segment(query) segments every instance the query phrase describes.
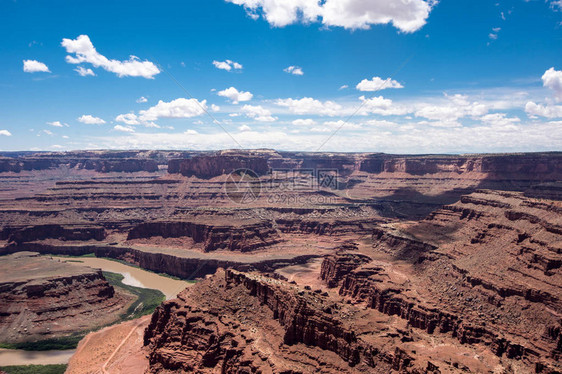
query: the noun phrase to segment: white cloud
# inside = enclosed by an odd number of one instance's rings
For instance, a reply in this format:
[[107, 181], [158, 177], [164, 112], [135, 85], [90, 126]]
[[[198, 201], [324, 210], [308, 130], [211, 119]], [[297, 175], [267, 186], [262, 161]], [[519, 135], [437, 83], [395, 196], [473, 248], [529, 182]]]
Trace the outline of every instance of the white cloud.
[[119, 115], [114, 119], [118, 122], [122, 122], [128, 125], [139, 125], [140, 123], [137, 116], [133, 113], [129, 113], [125, 114], [121, 114]]
[[220, 106], [213, 104], [211, 104], [211, 109], [213, 112], [217, 112], [220, 111]]
[[4, 129], [0, 130], [0, 136], [12, 136], [12, 134], [7, 130]]
[[507, 113], [491, 113], [483, 116], [479, 118], [482, 123], [497, 127], [510, 127], [514, 129], [517, 127], [515, 125], [522, 121], [517, 117], [507, 117]]
[[242, 113], [248, 117], [261, 122], [272, 122], [277, 120], [277, 118], [271, 115], [271, 111], [262, 107], [263, 106], [244, 105], [241, 110]]
[[97, 52], [92, 43], [87, 35], [81, 35], [74, 39], [68, 39], [64, 38], [61, 44], [69, 54], [75, 54], [75, 56], [69, 55], [66, 56], [66, 61], [71, 64], [90, 63], [96, 68], [100, 67], [107, 71], [114, 73], [121, 77], [129, 76], [134, 77], [143, 77], [148, 79], [152, 79], [161, 72], [156, 65], [148, 60], [142, 61], [136, 56], [131, 55], [129, 60], [123, 61], [109, 59]]
[[493, 28], [491, 33], [488, 34], [489, 39], [493, 40], [497, 40], [498, 38], [498, 34], [501, 29], [500, 27], [496, 27], [494, 28]]
[[113, 129], [116, 131], [131, 133], [135, 132], [133, 128], [126, 126], [119, 125], [115, 125]]
[[490, 109], [488, 105], [475, 101], [470, 101], [466, 95], [457, 94], [450, 96], [445, 94], [446, 102], [444, 103], [432, 104], [421, 103], [416, 105], [417, 109], [415, 113], [416, 117], [421, 117], [432, 120], [447, 122], [454, 122], [461, 118], [467, 117], [476, 117], [485, 115], [488, 111]]
[[543, 86], [550, 88], [554, 93], [555, 99], [558, 101], [562, 101], [562, 71], [558, 71], [551, 67], [550, 69], [546, 70], [542, 77]]
[[426, 1], [421, 0], [326, 0], [321, 3], [317, 0], [225, 0], [238, 5], [243, 5], [249, 15], [256, 20], [261, 12], [268, 22], [275, 27], [282, 27], [297, 22], [311, 23], [320, 20], [326, 26], [332, 26], [343, 27], [347, 29], [368, 29], [371, 25], [392, 23], [393, 26], [403, 32], [414, 32], [421, 28], [426, 22], [432, 7], [438, 1], [430, 0]]
[[50, 72], [50, 71], [47, 65], [41, 62], [34, 60], [23, 60], [23, 71], [28, 73], [43, 72]]
[[75, 69], [74, 70], [81, 76], [95, 76], [95, 74], [92, 69], [89, 68], [85, 68], [81, 66], [79, 66]]
[[231, 87], [224, 90], [218, 92], [217, 95], [228, 98], [233, 104], [237, 104], [240, 102], [250, 101], [252, 99], [253, 95], [251, 92], [239, 91], [235, 88]]
[[206, 100], [199, 101], [196, 99], [191, 99], [179, 98], [169, 102], [159, 101], [158, 104], [146, 110], [139, 111], [139, 119], [143, 122], [155, 121], [161, 118], [188, 118], [198, 116], [204, 113], [207, 109]]
[[59, 121], [54, 121], [52, 122], [47, 122], [48, 125], [55, 127], [69, 127], [69, 125], [65, 123], [64, 124]]
[[[459, 127], [440, 127], [438, 123], [410, 123], [397, 125], [395, 129], [389, 130], [385, 128], [364, 126], [364, 132], [348, 132], [345, 127], [321, 150], [328, 151], [348, 151], [352, 149], [358, 152], [417, 153], [476, 153], [499, 152], [526, 152], [552, 150], [559, 150], [562, 143], [562, 121], [518, 123], [510, 127], [494, 126], [482, 123]], [[119, 135], [115, 134], [108, 134], [94, 140], [97, 148], [132, 149], [151, 149], [176, 148], [200, 150], [230, 148], [237, 146], [228, 135], [218, 130], [210, 133], [192, 134], [185, 132], [136, 133]], [[326, 132], [300, 131], [295, 133], [292, 128], [284, 132], [276, 128], [238, 132], [235, 139], [245, 148], [272, 148], [280, 150], [290, 150], [315, 151], [322, 142], [326, 140], [328, 132], [319, 125], [317, 130]]]
[[98, 125], [104, 124], [106, 123], [103, 119], [89, 115], [83, 115], [77, 119], [80, 122], [85, 124]]
[[222, 70], [231, 71], [232, 69], [239, 70], [243, 69], [242, 65], [234, 61], [228, 59], [224, 61], [219, 61], [215, 60], [212, 62], [215, 67]]
[[544, 106], [530, 101], [525, 106], [525, 111], [530, 117], [539, 116], [549, 118], [558, 118], [562, 117], [562, 105], [548, 105]]
[[369, 92], [381, 90], [389, 88], [403, 88], [403, 86], [398, 82], [392, 79], [388, 78], [384, 80], [382, 78], [374, 76], [371, 80], [364, 79], [356, 85], [356, 89], [360, 91], [369, 91]]
[[302, 76], [304, 74], [301, 67], [295, 66], [290, 66], [286, 68], [285, 67], [284, 72], [290, 73], [289, 74]]
[[562, 10], [562, 0], [552, 0], [550, 3], [551, 8], [555, 10]]
[[339, 90], [343, 90], [349, 88], [349, 86], [347, 85], [342, 85], [339, 89]]
[[290, 98], [286, 99], [280, 99], [276, 100], [276, 104], [283, 107], [287, 107], [290, 111], [296, 114], [309, 114], [324, 115], [333, 116], [338, 114], [341, 110], [342, 106], [332, 101], [328, 101], [322, 102], [318, 100], [308, 97], [300, 99], [294, 99]]
[[251, 131], [251, 128], [247, 125], [244, 124], [244, 125], [239, 126], [238, 129], [239, 131], [243, 132], [247, 131]]
[[41, 131], [47, 135], [52, 136], [53, 134], [53, 132], [49, 130], [43, 130]]
[[403, 115], [409, 113], [410, 109], [404, 106], [394, 104], [392, 100], [385, 98], [382, 96], [373, 97], [368, 99], [363, 96], [359, 98], [362, 102], [362, 106], [358, 113], [362, 115], [377, 114], [385, 116], [392, 115]]
[[357, 123], [341, 120], [337, 120], [339, 121], [326, 121], [322, 124], [325, 126], [332, 129], [332, 130], [345, 128], [346, 130], [351, 129], [356, 129], [361, 128], [361, 125]]
[[318, 123], [315, 120], [311, 119], [295, 119], [297, 120], [293, 120], [292, 123], [293, 125], [302, 126], [312, 126]]
[[138, 103], [144, 103], [148, 101], [146, 97], [142, 96], [135, 101]]

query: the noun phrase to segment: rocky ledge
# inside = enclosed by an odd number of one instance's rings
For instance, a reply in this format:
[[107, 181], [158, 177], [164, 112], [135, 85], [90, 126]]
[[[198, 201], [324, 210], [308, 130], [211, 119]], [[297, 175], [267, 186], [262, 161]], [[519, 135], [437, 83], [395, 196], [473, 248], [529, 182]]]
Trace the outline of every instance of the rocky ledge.
[[117, 315], [130, 300], [129, 296], [116, 293], [114, 289], [105, 279], [101, 271], [44, 257], [32, 252], [22, 252], [0, 257], [0, 339], [2, 343], [15, 343], [57, 337], [109, 323], [116, 319]]
[[361, 317], [366, 317], [364, 312], [352, 306], [338, 305], [325, 294], [304, 289], [282, 280], [253, 273], [244, 273], [232, 270], [220, 271], [214, 276], [181, 293], [177, 299], [166, 302], [156, 310], [145, 333], [145, 344], [149, 349], [150, 373], [181, 373], [185, 372], [208, 373], [248, 373], [253, 372], [288, 373], [354, 373], [365, 372], [386, 374], [394, 370], [406, 373], [432, 373], [434, 365], [426, 361], [418, 362], [399, 347], [385, 345], [394, 338], [388, 337], [377, 340], [369, 334], [363, 335], [367, 327]]
[[127, 240], [147, 238], [159, 236], [163, 238], [179, 238], [184, 237], [191, 238], [195, 244], [202, 244], [204, 252], [222, 249], [233, 251], [247, 252], [273, 245], [281, 241], [280, 237], [270, 221], [242, 222], [236, 224], [220, 223], [220, 219], [214, 219], [207, 223], [195, 222], [191, 221], [153, 222], [142, 223], [133, 228], [128, 234]]

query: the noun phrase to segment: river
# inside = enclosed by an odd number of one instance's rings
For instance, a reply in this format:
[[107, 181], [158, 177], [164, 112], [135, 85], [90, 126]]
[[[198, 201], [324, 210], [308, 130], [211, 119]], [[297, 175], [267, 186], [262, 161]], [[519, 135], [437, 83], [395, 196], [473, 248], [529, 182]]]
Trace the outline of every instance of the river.
[[[51, 256], [57, 259], [104, 270], [110, 272], [119, 273], [124, 276], [123, 283], [128, 285], [145, 288], [157, 289], [164, 293], [166, 300], [174, 298], [181, 291], [193, 284], [181, 280], [177, 280], [138, 268], [102, 258], [89, 257], [71, 258]], [[74, 352], [74, 350], [48, 351], [32, 351], [0, 349], [0, 366], [17, 365], [25, 365], [34, 364], [38, 365], [55, 364], [66, 364]]]

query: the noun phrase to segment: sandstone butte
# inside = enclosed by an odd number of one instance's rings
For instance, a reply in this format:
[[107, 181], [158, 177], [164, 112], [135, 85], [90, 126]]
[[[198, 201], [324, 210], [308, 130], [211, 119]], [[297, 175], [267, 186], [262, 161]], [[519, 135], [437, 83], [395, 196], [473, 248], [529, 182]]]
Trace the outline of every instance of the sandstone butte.
[[[562, 153], [538, 153], [487, 155], [410, 155], [278, 152], [271, 150], [228, 150], [215, 152], [162, 151], [93, 151], [58, 153], [4, 153], [0, 159], [0, 252], [4, 261], [50, 261], [27, 253], [78, 255], [89, 254], [121, 260], [147, 269], [199, 282], [162, 304], [151, 317], [115, 326], [87, 335], [69, 364], [68, 373], [289, 373], [560, 373], [562, 369]], [[53, 335], [56, 320], [69, 331], [78, 327], [71, 320], [113, 308], [109, 288], [98, 272], [64, 266], [53, 270], [57, 278], [37, 278], [34, 272], [0, 273], [3, 296], [0, 306], [0, 339], [25, 340], [27, 334]], [[230, 193], [240, 186], [255, 193], [242, 204]], [[255, 171], [239, 185], [243, 173], [231, 173], [239, 168]], [[24, 303], [31, 303], [40, 313], [21, 313]], [[71, 279], [77, 290], [61, 279]], [[57, 306], [45, 312], [44, 305]], [[45, 322], [37, 323], [40, 314]]]

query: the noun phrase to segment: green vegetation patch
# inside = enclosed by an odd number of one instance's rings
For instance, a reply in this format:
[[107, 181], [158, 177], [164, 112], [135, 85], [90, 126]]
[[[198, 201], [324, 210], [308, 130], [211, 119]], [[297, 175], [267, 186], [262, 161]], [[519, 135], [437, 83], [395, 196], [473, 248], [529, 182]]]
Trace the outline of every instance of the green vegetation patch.
[[165, 296], [161, 291], [153, 289], [135, 287], [121, 283], [125, 276], [117, 273], [103, 271], [103, 274], [106, 279], [112, 286], [120, 288], [138, 297], [121, 317], [122, 320], [126, 320], [135, 319], [145, 315], [152, 314], [156, 308], [165, 300]]
[[19, 349], [29, 351], [63, 350], [75, 349], [80, 341], [89, 331], [83, 331], [79, 332], [73, 333], [71, 335], [32, 342], [8, 343], [0, 343], [0, 348], [11, 349]]
[[62, 374], [65, 372], [67, 365], [63, 364], [57, 365], [28, 365], [6, 366], [0, 366], [0, 371], [4, 371], [8, 374]]

